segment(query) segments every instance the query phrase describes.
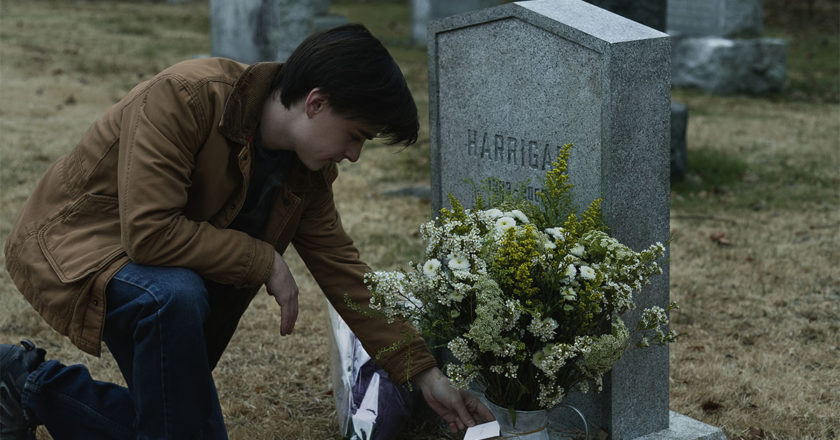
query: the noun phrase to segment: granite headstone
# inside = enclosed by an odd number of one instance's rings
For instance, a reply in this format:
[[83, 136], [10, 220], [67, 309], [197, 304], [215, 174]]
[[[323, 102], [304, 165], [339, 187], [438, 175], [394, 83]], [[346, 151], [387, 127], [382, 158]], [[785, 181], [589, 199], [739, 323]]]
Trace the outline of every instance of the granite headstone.
[[[488, 178], [499, 179], [505, 186], [531, 179], [523, 195], [532, 199], [562, 144], [574, 143], [569, 162], [569, 178], [576, 186], [575, 202], [582, 208], [597, 197], [603, 197], [602, 209], [613, 236], [637, 250], [669, 237], [670, 38], [665, 34], [579, 0], [533, 0], [504, 5], [432, 22], [428, 29], [432, 199], [434, 209], [444, 206], [448, 192], [468, 203], [474, 197], [473, 186], [464, 179], [480, 182]], [[596, 395], [571, 394], [567, 399], [614, 440], [652, 435], [668, 438], [676, 424], [687, 418], [669, 413], [668, 347], [629, 350], [606, 378], [603, 392]], [[664, 306], [669, 302], [667, 262], [663, 273], [639, 297], [638, 307]], [[552, 424], [574, 425], [577, 416], [558, 409], [552, 412]], [[639, 316], [633, 312], [624, 317], [632, 328]]]
[[328, 14], [329, 2], [324, 0], [210, 0], [211, 22], [211, 55], [226, 57], [246, 63], [253, 63], [261, 61], [285, 61], [300, 42], [313, 32], [346, 23], [346, 19], [340, 15]]

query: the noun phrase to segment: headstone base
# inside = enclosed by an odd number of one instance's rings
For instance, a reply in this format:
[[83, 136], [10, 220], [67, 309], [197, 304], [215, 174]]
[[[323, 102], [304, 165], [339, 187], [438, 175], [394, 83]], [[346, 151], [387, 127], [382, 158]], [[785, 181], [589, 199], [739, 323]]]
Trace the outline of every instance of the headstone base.
[[[669, 428], [639, 437], [633, 440], [727, 440], [721, 429], [704, 423], [692, 418], [670, 410]], [[555, 420], [556, 417], [549, 420], [549, 428], [550, 440], [568, 440], [570, 433], [580, 434], [582, 425], [578, 425], [573, 428], [568, 428]], [[605, 438], [606, 433], [590, 426], [589, 434], [591, 439]], [[557, 415], [554, 411], [550, 415]]]
[[711, 93], [723, 95], [739, 93], [758, 95], [782, 91], [785, 85], [786, 75], [786, 59], [787, 45], [785, 41], [773, 38], [731, 39], [716, 37], [674, 37], [672, 49], [672, 84], [676, 86], [694, 86]]
[[721, 429], [704, 423], [673, 411], [670, 411], [670, 421], [668, 429], [653, 433], [638, 438], [635, 440], [727, 440]]

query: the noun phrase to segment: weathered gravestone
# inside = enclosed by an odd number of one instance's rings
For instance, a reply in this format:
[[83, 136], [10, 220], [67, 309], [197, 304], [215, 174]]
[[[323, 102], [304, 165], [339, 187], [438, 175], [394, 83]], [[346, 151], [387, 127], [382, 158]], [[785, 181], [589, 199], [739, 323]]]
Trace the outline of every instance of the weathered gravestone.
[[757, 95], [782, 91], [786, 80], [786, 43], [780, 39], [761, 37], [763, 27], [762, 0], [668, 0], [667, 32], [674, 37], [672, 67], [673, 72], [672, 81], [674, 85], [697, 87], [706, 91], [718, 94], [749, 93]]
[[501, 4], [503, 0], [411, 0], [412, 28], [412, 41], [416, 44], [426, 44], [427, 25], [430, 21], [467, 12], [495, 6]]
[[[533, 197], [562, 144], [574, 142], [569, 164], [570, 181], [576, 185], [576, 203], [583, 208], [596, 197], [604, 197], [602, 208], [612, 234], [636, 250], [655, 242], [665, 242], [669, 237], [670, 41], [667, 35], [579, 0], [535, 0], [515, 3], [435, 21], [428, 27], [432, 194], [433, 208], [442, 207], [448, 192], [465, 201], [473, 200], [473, 187], [463, 179], [499, 178], [506, 185], [531, 178], [525, 197]], [[628, 351], [605, 380], [604, 391], [597, 395], [572, 394], [567, 401], [580, 408], [590, 421], [616, 439], [653, 435], [657, 438], [695, 438], [712, 433], [711, 438], [723, 438], [719, 430], [669, 411], [669, 370], [667, 346]], [[639, 307], [668, 304], [668, 263], [663, 264], [664, 272], [639, 297]], [[576, 424], [576, 414], [553, 410], [552, 423]], [[629, 327], [635, 326], [638, 315], [625, 316]], [[697, 430], [695, 423], [709, 429]]]
[[313, 18], [312, 31], [315, 32], [328, 29], [345, 24], [348, 22], [347, 18], [341, 15], [329, 13], [330, 0], [310, 0], [313, 6]]
[[763, 29], [762, 0], [668, 0], [667, 28], [670, 35], [678, 35], [734, 37], [753, 37], [761, 35]]
[[248, 64], [263, 61], [285, 61], [300, 42], [313, 32], [345, 23], [346, 18], [328, 13], [329, 1], [319, 0], [210, 0], [211, 22], [211, 55], [231, 58]]

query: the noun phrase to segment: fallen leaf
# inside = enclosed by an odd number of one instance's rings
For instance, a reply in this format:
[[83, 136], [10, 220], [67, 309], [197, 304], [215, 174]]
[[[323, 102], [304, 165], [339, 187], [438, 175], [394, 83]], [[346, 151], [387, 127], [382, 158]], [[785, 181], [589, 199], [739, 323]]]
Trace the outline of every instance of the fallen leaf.
[[709, 238], [713, 241], [720, 245], [725, 246], [731, 245], [732, 244], [725, 236], [725, 232], [721, 231], [717, 231], [713, 233], [712, 233]]

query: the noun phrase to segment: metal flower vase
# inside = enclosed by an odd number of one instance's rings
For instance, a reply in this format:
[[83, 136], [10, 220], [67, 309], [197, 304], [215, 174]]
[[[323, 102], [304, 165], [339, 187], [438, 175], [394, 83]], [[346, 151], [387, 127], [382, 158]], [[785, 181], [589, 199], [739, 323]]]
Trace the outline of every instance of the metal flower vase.
[[549, 440], [548, 423], [548, 410], [523, 411], [515, 410], [512, 412], [507, 408], [499, 406], [487, 400], [488, 407], [495, 417], [500, 427], [500, 434], [503, 439], [534, 440]]

